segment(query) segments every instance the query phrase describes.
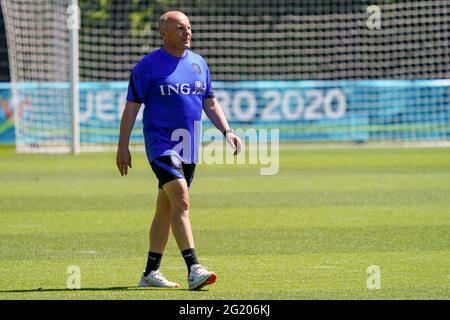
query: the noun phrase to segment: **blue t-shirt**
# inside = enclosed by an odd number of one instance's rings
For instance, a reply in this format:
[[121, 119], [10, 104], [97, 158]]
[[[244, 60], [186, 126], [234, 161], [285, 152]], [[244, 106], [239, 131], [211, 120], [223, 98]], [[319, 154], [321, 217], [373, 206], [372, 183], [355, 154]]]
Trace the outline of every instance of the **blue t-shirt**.
[[132, 70], [128, 90], [127, 101], [145, 104], [143, 115], [144, 136], [147, 155], [149, 163], [160, 156], [177, 153], [185, 163], [198, 163], [198, 151], [200, 140], [202, 108], [204, 99], [213, 97], [209, 70], [206, 62], [203, 57], [187, 49], [181, 58], [173, 56], [162, 48], [147, 55], [138, 62]]

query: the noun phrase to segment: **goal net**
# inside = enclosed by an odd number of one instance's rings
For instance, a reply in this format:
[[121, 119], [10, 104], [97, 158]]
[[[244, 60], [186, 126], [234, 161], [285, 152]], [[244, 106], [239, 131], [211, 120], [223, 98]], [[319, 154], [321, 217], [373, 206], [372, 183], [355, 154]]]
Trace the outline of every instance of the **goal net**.
[[[81, 22], [79, 30], [79, 121], [81, 150], [115, 146], [131, 68], [144, 55], [161, 46], [158, 25], [159, 15], [168, 10], [184, 11], [190, 19], [193, 31], [192, 49], [207, 58], [215, 91], [233, 126], [245, 128], [280, 128], [280, 140], [303, 141], [450, 141], [449, 81], [450, 77], [450, 3], [446, 1], [415, 1], [247, 0], [157, 0], [153, 1], [127, 0], [78, 0]], [[15, 114], [16, 145], [18, 151], [68, 151], [73, 143], [71, 127], [73, 118], [70, 90], [70, 29], [68, 25], [70, 0], [0, 0], [6, 27]], [[141, 122], [139, 117], [132, 135], [132, 145], [142, 145]]]

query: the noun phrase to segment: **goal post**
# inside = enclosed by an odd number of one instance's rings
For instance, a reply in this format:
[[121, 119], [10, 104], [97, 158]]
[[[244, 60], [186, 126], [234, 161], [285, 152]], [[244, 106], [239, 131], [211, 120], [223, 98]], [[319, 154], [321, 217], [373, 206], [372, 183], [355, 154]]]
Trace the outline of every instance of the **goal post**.
[[79, 36], [78, 31], [80, 28], [80, 15], [78, 3], [78, 0], [70, 0], [70, 5], [67, 10], [68, 17], [67, 20], [67, 26], [70, 31], [69, 42], [69, 65], [70, 91], [70, 104], [72, 113], [71, 126], [71, 152], [77, 155], [80, 151], [80, 111], [79, 78]]
[[39, 0], [33, 1], [11, 0], [1, 0], [7, 38], [11, 74], [12, 100], [15, 122], [15, 142], [17, 152], [71, 152], [71, 124], [72, 118], [70, 106], [69, 62], [69, 35], [66, 24], [67, 17], [65, 1], [57, 1]]

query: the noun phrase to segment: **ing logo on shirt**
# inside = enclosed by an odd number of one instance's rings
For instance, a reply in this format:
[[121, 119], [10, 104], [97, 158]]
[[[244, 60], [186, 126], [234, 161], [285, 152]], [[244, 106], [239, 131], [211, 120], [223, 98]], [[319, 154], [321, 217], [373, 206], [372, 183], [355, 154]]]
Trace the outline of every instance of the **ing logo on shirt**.
[[191, 94], [202, 95], [206, 94], [206, 84], [204, 84], [200, 81], [196, 80], [194, 86], [195, 86], [194, 90], [191, 90], [191, 87], [189, 83], [183, 83], [181, 84], [177, 83], [173, 85], [168, 84], [166, 85], [159, 85], [161, 96], [169, 96], [173, 94], [181, 95], [179, 94], [187, 95]]

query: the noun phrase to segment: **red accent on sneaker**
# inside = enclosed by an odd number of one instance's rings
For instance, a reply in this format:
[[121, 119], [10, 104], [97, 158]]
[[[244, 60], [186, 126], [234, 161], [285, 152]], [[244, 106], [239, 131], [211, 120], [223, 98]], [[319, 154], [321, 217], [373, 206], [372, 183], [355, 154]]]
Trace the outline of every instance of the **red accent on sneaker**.
[[216, 281], [217, 277], [215, 273], [213, 272], [211, 272], [211, 274], [209, 278], [202, 284], [196, 289], [198, 290], [208, 285], [212, 284]]

